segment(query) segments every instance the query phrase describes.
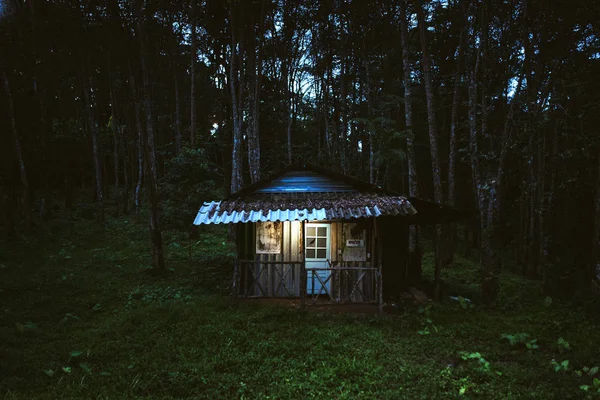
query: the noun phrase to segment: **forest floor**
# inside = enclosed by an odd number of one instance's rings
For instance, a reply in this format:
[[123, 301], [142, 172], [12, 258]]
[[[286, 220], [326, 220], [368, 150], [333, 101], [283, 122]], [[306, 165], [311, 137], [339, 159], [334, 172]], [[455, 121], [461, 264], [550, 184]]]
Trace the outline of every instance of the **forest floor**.
[[[357, 313], [302, 313], [287, 306], [243, 302], [237, 310], [226, 295], [233, 253], [223, 228], [206, 229], [189, 246], [186, 233], [169, 231], [164, 236], [168, 273], [151, 273], [147, 224], [135, 224], [129, 218], [108, 218], [103, 230], [93, 221], [71, 218], [38, 225], [36, 232], [0, 246], [0, 395], [8, 399], [131, 398], [350, 398], [421, 399], [462, 397], [492, 399], [527, 398], [600, 398], [600, 319], [595, 304], [546, 298], [540, 294], [540, 282], [528, 281], [505, 270], [501, 278], [503, 292], [497, 305], [491, 309], [478, 305], [479, 270], [475, 262], [457, 256], [454, 266], [444, 270], [445, 288], [444, 301], [421, 306], [410, 303], [398, 304], [396, 314], [380, 316]], [[431, 280], [431, 254], [425, 254], [425, 278]]]

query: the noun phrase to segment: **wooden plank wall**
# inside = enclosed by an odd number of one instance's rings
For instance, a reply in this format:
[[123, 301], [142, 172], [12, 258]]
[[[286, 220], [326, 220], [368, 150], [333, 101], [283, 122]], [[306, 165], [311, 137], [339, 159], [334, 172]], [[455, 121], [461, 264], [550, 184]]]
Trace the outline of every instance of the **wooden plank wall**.
[[[263, 294], [257, 284], [249, 295], [254, 296], [284, 297], [291, 296], [300, 296], [300, 290], [299, 284], [300, 276], [300, 269], [299, 265], [284, 264], [276, 265], [265, 265], [260, 263], [267, 262], [302, 261], [302, 247], [300, 235], [301, 222], [297, 221], [286, 221], [282, 223], [282, 253], [278, 254], [256, 254], [256, 239], [255, 235], [256, 229], [256, 224], [250, 224], [252, 232], [247, 242], [251, 250], [251, 255], [246, 259], [251, 259], [255, 261], [254, 272], [256, 276], [262, 267], [264, 269], [258, 281], [263, 289], [265, 294]], [[252, 280], [250, 276], [250, 284]]]
[[[302, 223], [298, 221], [284, 221], [282, 225], [282, 254], [256, 254], [256, 225], [252, 223], [245, 224], [242, 260], [254, 260], [254, 275], [259, 274], [262, 262], [268, 262], [303, 261], [303, 245], [301, 241], [301, 235]], [[281, 264], [266, 266], [260, 277], [259, 282], [265, 292], [263, 294], [256, 284], [248, 294], [250, 296], [264, 296], [275, 297], [300, 296], [300, 265]], [[345, 272], [333, 272], [331, 284], [332, 298], [337, 301], [364, 302], [371, 302], [376, 300], [375, 272], [368, 272], [361, 282], [360, 287], [362, 293], [356, 292], [348, 299], [354, 284], [363, 271], [348, 271], [349, 278]], [[331, 242], [330, 259], [336, 266], [359, 267], [373, 267], [377, 258], [374, 246], [373, 224], [370, 220], [367, 225], [366, 244], [366, 250], [370, 257], [365, 261], [343, 261], [342, 255], [345, 244], [343, 234], [344, 224], [353, 222], [331, 222]], [[241, 295], [245, 294], [253, 279], [246, 266], [240, 273], [242, 274]], [[280, 284], [282, 276], [285, 276], [284, 283], [290, 294]]]

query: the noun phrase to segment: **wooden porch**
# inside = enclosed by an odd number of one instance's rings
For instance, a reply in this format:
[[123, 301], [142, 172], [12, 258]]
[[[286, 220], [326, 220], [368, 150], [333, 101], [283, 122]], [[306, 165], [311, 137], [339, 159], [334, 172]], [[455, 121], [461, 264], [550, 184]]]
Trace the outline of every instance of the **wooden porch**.
[[382, 296], [382, 282], [380, 269], [372, 266], [370, 262], [354, 262], [336, 261], [330, 262], [328, 268], [306, 268], [304, 261], [274, 261], [252, 260], [239, 260], [239, 269], [234, 296], [245, 298], [300, 298], [303, 304], [313, 304], [324, 301], [336, 304], [377, 304], [381, 302]]

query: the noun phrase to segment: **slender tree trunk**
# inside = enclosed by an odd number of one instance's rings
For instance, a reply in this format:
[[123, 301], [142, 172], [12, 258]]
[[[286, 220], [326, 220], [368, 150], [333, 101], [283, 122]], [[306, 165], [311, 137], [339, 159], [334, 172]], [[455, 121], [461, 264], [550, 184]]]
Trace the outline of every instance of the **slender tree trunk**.
[[146, 118], [146, 133], [142, 136], [145, 146], [145, 150], [147, 162], [146, 175], [148, 179], [148, 184], [146, 185], [148, 198], [150, 205], [150, 229], [152, 248], [153, 267], [157, 270], [164, 271], [165, 268], [159, 210], [157, 162], [155, 152], [155, 140], [154, 136], [152, 112], [151, 92], [147, 60], [148, 60], [147, 38], [146, 27], [149, 12], [147, 0], [146, 0], [141, 13], [141, 17], [139, 22], [140, 56], [140, 62], [142, 70], [143, 81], [144, 103]]
[[598, 291], [600, 288], [600, 145], [598, 145], [597, 164], [597, 171], [595, 193], [595, 210], [594, 226], [593, 235], [593, 262], [591, 267], [592, 277], [592, 281]]
[[243, 54], [241, 46], [242, 40], [239, 41], [240, 48], [238, 53], [238, 41], [236, 41], [236, 27], [234, 17], [234, 6], [232, 3], [230, 11], [231, 47], [229, 81], [232, 108], [233, 136], [232, 161], [231, 194], [236, 192], [243, 186], [242, 175], [242, 117], [241, 113], [243, 88], [243, 84], [241, 81], [241, 76], [238, 80], [238, 67], [236, 61], [236, 52], [239, 56], [239, 68], [241, 71]]
[[[13, 99], [7, 75], [3, 68], [1, 69], [2, 79], [5, 92], [8, 102], [8, 112], [13, 139], [14, 148], [16, 157], [19, 167], [20, 178], [22, 189], [22, 202], [26, 229], [29, 230], [32, 228], [31, 201], [27, 171], [23, 156], [21, 142], [16, 123]], [[12, 204], [9, 198], [7, 204]], [[12, 225], [12, 217], [10, 220]]]
[[529, 229], [528, 256], [527, 277], [533, 279], [537, 278], [537, 251], [535, 250], [537, 246], [536, 217], [537, 209], [536, 204], [537, 192], [539, 189], [537, 188], [535, 171], [536, 167], [535, 148], [535, 136], [534, 132], [530, 132], [529, 149], [529, 182], [528, 186], [529, 194], [529, 215]]
[[196, 82], [196, 62], [197, 56], [196, 31], [195, 0], [192, 0], [191, 9], [191, 18], [192, 22], [191, 29], [191, 72], [190, 81], [191, 93], [190, 104], [191, 110], [190, 121], [190, 146], [192, 149], [196, 149]]
[[173, 66], [173, 75], [175, 95], [175, 154], [178, 155], [181, 153], [182, 144], [181, 121], [180, 104], [179, 85], [177, 77], [177, 74], [175, 66]]
[[548, 218], [548, 227], [543, 238], [542, 253], [544, 258], [543, 279], [543, 292], [548, 295], [553, 295], [552, 286], [552, 278], [549, 273], [551, 268], [553, 268], [552, 246], [554, 241], [553, 236], [556, 229], [556, 223], [553, 217], [555, 211], [554, 206], [555, 191], [556, 187], [557, 168], [558, 146], [558, 123], [553, 133], [551, 157], [549, 157], [550, 167], [550, 178], [548, 186], [548, 196], [545, 214]]
[[286, 131], [287, 135], [287, 152], [288, 164], [291, 164], [293, 159], [292, 135], [292, 129], [294, 120], [292, 112], [293, 103], [292, 105], [293, 100], [292, 98], [293, 94], [290, 90], [287, 94], [288, 101], [287, 99], [288, 104], [287, 109], [287, 127]]
[[456, 166], [456, 159], [458, 140], [456, 129], [458, 121], [458, 111], [460, 103], [460, 92], [462, 76], [462, 71], [461, 64], [464, 32], [462, 30], [456, 63], [456, 68], [454, 78], [454, 87], [452, 104], [450, 130], [448, 174], [448, 191], [447, 196], [449, 205], [454, 206], [456, 201], [455, 194], [456, 184], [455, 180]]
[[367, 109], [369, 122], [368, 127], [368, 135], [369, 157], [369, 182], [374, 185], [375, 182], [374, 159], [374, 143], [373, 132], [374, 128], [372, 119], [373, 119], [372, 91], [371, 82], [371, 74], [368, 56], [365, 51], [363, 55], [364, 59], [364, 65], [366, 73], [366, 87]]
[[109, 56], [109, 63], [108, 67], [109, 71], [109, 83], [110, 87], [109, 90], [111, 106], [111, 123], [113, 134], [113, 158], [114, 180], [114, 192], [116, 203], [116, 216], [119, 216], [120, 208], [120, 203], [119, 172], [119, 147], [120, 125], [117, 119], [116, 108], [117, 109], [112, 76], [110, 55]]
[[250, 55], [256, 64], [254, 67], [254, 86], [251, 97], [250, 124], [248, 138], [248, 160], [251, 183], [254, 183], [260, 180], [260, 137], [259, 132], [260, 98], [262, 83], [262, 61], [263, 47], [264, 24], [265, 0], [262, 0], [259, 24], [259, 31], [258, 40], [253, 39], [256, 55]]
[[132, 68], [130, 64], [130, 77], [129, 81], [134, 107], [134, 113], [137, 132], [137, 177], [136, 186], [134, 192], [135, 220], [136, 222], [140, 222], [141, 212], [141, 189], [144, 177], [143, 170], [144, 172], [143, 141], [143, 130], [141, 118], [140, 101], [137, 89], [136, 90], [135, 77]]
[[83, 96], [85, 109], [85, 113], [87, 117], [90, 132], [92, 139], [93, 157], [95, 172], [95, 186], [96, 192], [97, 212], [96, 216], [99, 222], [104, 222], [104, 212], [102, 178], [102, 169], [100, 157], [98, 126], [95, 120], [94, 109], [94, 101], [90, 95], [90, 85], [88, 81], [88, 77], [84, 70], [82, 70]]
[[[430, 63], [428, 46], [426, 34], [425, 19], [423, 10], [418, 2], [415, 2], [417, 15], [419, 35], [421, 44], [421, 50], [423, 74], [425, 85], [428, 119], [430, 150], [431, 154], [434, 197], [435, 201], [440, 204], [444, 202], [443, 195], [443, 190], [441, 180], [441, 171], [438, 150], [438, 137], [433, 87], [430, 69]], [[443, 249], [445, 246], [440, 225], [436, 225], [435, 230], [435, 239], [434, 243], [435, 251], [435, 299], [439, 301], [441, 294], [441, 274]]]
[[[414, 197], [419, 197], [418, 184], [418, 178], [416, 164], [416, 158], [414, 142], [414, 137], [412, 125], [412, 84], [411, 75], [412, 71], [409, 57], [408, 40], [408, 31], [406, 21], [406, 11], [407, 3], [405, 2], [401, 5], [400, 26], [400, 31], [403, 62], [404, 104], [404, 109], [406, 125], [406, 136], [408, 172], [408, 182], [409, 196]], [[410, 225], [409, 230], [409, 259], [407, 267], [409, 279], [420, 280], [422, 271], [421, 258], [422, 253], [419, 238], [420, 234], [418, 225]]]
[[[479, 68], [481, 53], [476, 44], [477, 35], [474, 28], [473, 48], [476, 53], [475, 64], [469, 72], [469, 124], [472, 179], [476, 196], [479, 218], [482, 273], [482, 295], [484, 302], [491, 303], [496, 300], [498, 293], [498, 279], [500, 264], [498, 253], [493, 240], [493, 225], [497, 211], [493, 187], [488, 194], [483, 189], [485, 185], [479, 154], [477, 123], [477, 75]], [[487, 122], [482, 121], [482, 130], [486, 128]], [[486, 25], [482, 23], [482, 29], [489, 29]], [[481, 118], [487, 118], [484, 112]], [[482, 34], [483, 38], [487, 34]], [[486, 198], [491, 204], [487, 203]]]
[[[456, 129], [458, 121], [458, 114], [462, 76], [462, 63], [465, 34], [465, 29], [468, 23], [464, 3], [462, 0], [460, 8], [465, 17], [461, 30], [456, 60], [456, 66], [454, 78], [454, 86], [451, 113], [448, 165], [448, 186], [447, 197], [449, 206], [455, 206], [456, 200], [455, 196], [456, 184], [455, 178], [458, 141], [458, 137]], [[452, 263], [454, 258], [456, 231], [456, 225], [454, 223], [445, 225], [445, 230], [448, 236], [444, 265]]]
[[123, 154], [123, 172], [124, 184], [122, 200], [123, 202], [123, 214], [128, 215], [129, 191], [130, 187], [129, 174], [130, 160], [128, 144], [129, 142], [129, 135], [126, 128], [123, 132], [122, 148]]
[[4, 188], [0, 185], [0, 201], [2, 216], [4, 232], [5, 232], [7, 241], [11, 241], [16, 238], [16, 234], [14, 222], [14, 192], [13, 188]]

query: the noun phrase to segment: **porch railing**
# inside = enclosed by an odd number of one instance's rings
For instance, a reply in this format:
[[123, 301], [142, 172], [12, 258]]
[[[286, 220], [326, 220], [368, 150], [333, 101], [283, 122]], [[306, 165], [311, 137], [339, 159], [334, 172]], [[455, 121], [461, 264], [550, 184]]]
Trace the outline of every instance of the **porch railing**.
[[[246, 297], [301, 297], [305, 295], [314, 303], [321, 299], [325, 299], [339, 303], [374, 303], [378, 301], [378, 289], [381, 281], [378, 269], [365, 262], [332, 262], [328, 268], [311, 268], [304, 270], [306, 275], [302, 276], [304, 261], [268, 261], [240, 260], [240, 272], [239, 295]], [[312, 288], [311, 293], [306, 293], [307, 287]]]
[[248, 297], [296, 297], [300, 295], [300, 275], [303, 261], [266, 261], [240, 260], [241, 277], [240, 291], [243, 296]]

